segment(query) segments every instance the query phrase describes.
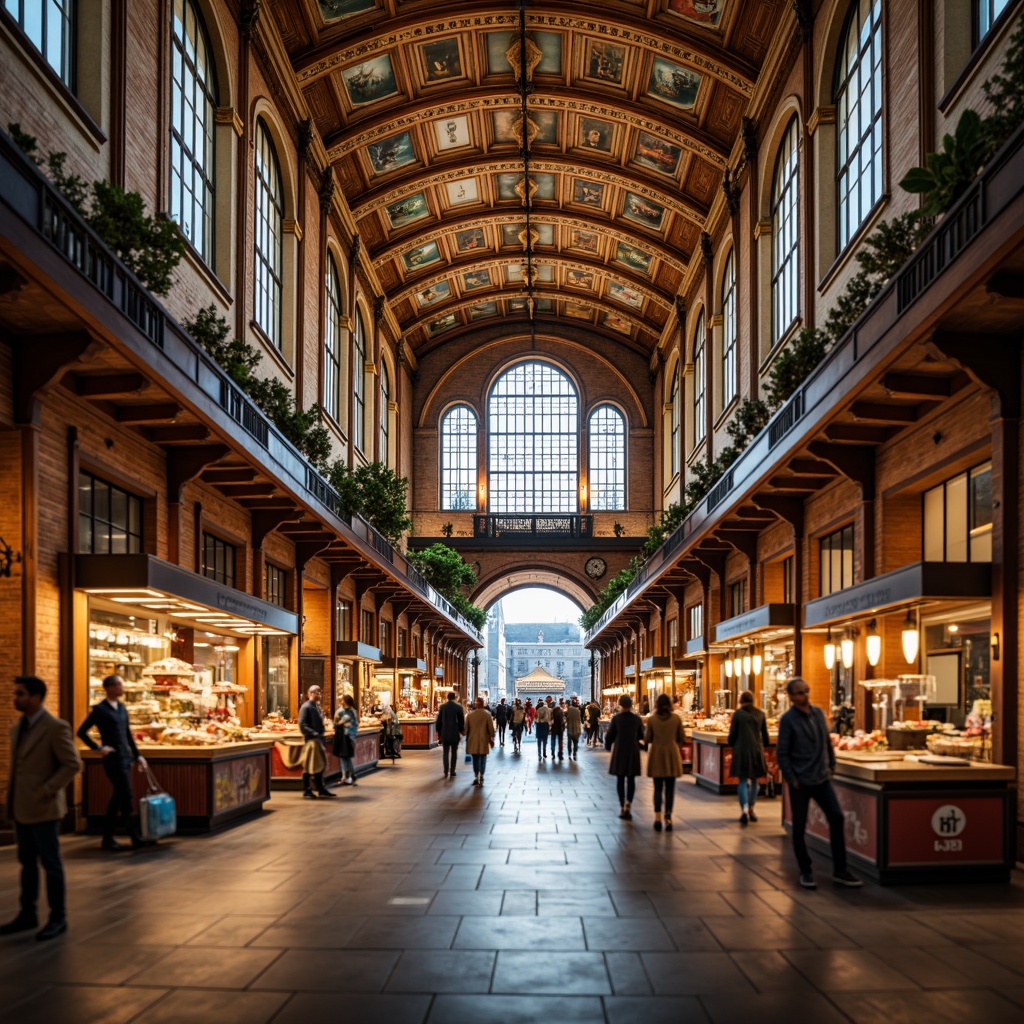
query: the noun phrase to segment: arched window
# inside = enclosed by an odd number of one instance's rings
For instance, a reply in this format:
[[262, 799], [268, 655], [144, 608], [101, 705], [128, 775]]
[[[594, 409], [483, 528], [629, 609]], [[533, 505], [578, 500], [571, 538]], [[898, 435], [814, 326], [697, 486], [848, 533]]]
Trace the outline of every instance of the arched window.
[[378, 459], [385, 466], [389, 466], [389, 406], [391, 398], [391, 383], [387, 364], [382, 358], [380, 364], [380, 418], [379, 451]]
[[578, 399], [573, 383], [562, 373], [547, 363], [523, 363], [512, 368], [498, 378], [490, 392], [488, 410], [490, 511], [496, 513], [578, 513], [578, 452], [579, 440]]
[[264, 120], [258, 118], [256, 126], [255, 167], [255, 293], [254, 310], [256, 323], [277, 348], [282, 348], [282, 278], [283, 258], [282, 235], [284, 213], [282, 180], [277, 156]]
[[592, 511], [613, 511], [624, 510], [626, 506], [625, 443], [625, 424], [623, 416], [613, 405], [600, 405], [591, 413], [588, 426], [590, 507]]
[[443, 418], [441, 426], [441, 509], [446, 510], [463, 511], [476, 509], [476, 489], [478, 466], [478, 434], [477, 417], [469, 406], [459, 405], [451, 408]]
[[335, 261], [332, 255], [328, 252], [327, 261], [327, 271], [325, 283], [326, 299], [325, 305], [323, 403], [324, 411], [336, 422], [340, 421], [341, 340], [341, 319], [342, 315], [340, 283]]
[[669, 398], [670, 414], [671, 473], [673, 477], [679, 472], [680, 464], [680, 424], [681, 420], [680, 397], [680, 370], [677, 362], [672, 378]]
[[722, 316], [722, 409], [726, 409], [737, 395], [737, 366], [736, 362], [737, 324], [736, 282], [734, 254], [731, 249], [726, 259], [723, 275], [721, 300]]
[[66, 86], [73, 88], [75, 75], [73, 66], [76, 4], [73, 0], [5, 0], [4, 8]]
[[704, 439], [706, 431], [706, 408], [705, 317], [702, 309], [698, 319], [695, 331], [693, 350], [694, 384], [694, 441], [695, 445]]
[[174, 0], [172, 7], [170, 180], [170, 215], [179, 225], [183, 234], [208, 264], [212, 261], [213, 241], [214, 187], [213, 183], [216, 86], [205, 28], [200, 14], [191, 0]]
[[364, 322], [361, 311], [357, 309], [355, 315], [355, 329], [353, 335], [353, 375], [352, 388], [353, 442], [358, 450], [363, 451], [365, 440], [365, 386], [366, 364], [366, 339]]
[[787, 128], [780, 147], [775, 166], [772, 187], [771, 211], [772, 233], [772, 345], [776, 344], [784, 335], [798, 315], [799, 251], [798, 180], [798, 151], [797, 147], [798, 119], [794, 115]]
[[844, 249], [879, 199], [882, 191], [882, 77], [881, 0], [852, 0], [837, 52], [834, 97], [837, 125], [837, 176], [838, 242], [840, 251]]

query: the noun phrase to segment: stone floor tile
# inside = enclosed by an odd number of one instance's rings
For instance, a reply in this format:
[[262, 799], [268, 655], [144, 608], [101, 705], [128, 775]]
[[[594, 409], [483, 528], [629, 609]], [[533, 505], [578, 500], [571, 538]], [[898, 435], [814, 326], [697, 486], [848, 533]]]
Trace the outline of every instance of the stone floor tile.
[[586, 941], [588, 950], [611, 951], [662, 951], [676, 949], [673, 941], [659, 919], [618, 917], [584, 917], [583, 922]]
[[533, 951], [517, 950], [498, 951], [492, 986], [493, 993], [521, 993], [559, 995], [597, 995], [612, 994], [604, 958], [600, 953], [580, 952], [546, 952], [541, 961]]
[[244, 988], [267, 969], [280, 955], [279, 951], [262, 949], [222, 949], [214, 956], [205, 948], [184, 947], [172, 951], [151, 966], [145, 968], [128, 979], [127, 984], [144, 986], [160, 984], [171, 987], [206, 988]]
[[454, 949], [480, 949], [567, 950], [585, 950], [585, 944], [580, 918], [550, 918], [510, 917], [502, 916], [494, 920], [469, 917], [464, 918], [455, 937]]
[[251, 984], [253, 990], [266, 990], [306, 992], [380, 992], [389, 979], [400, 954], [393, 950], [348, 950], [341, 954], [336, 951], [310, 950], [289, 950], [284, 953]]
[[994, 992], [950, 989], [924, 993], [860, 992], [855, 999], [842, 1002], [843, 1011], [857, 1024], [962, 1024], [966, 1021], [982, 1021], [986, 1024], [1019, 1024], [1022, 1019], [1021, 1007]]
[[177, 988], [133, 1020], [133, 1024], [180, 1024], [184, 1021], [199, 1019], [215, 1020], [220, 1024], [264, 1024], [273, 1019], [289, 997], [283, 993], [206, 990], [201, 992]]
[[[370, 949], [446, 949], [450, 947], [460, 923], [460, 917], [432, 915], [416, 918], [406, 919], [382, 917], [369, 919], [352, 934], [348, 944], [349, 948]], [[467, 919], [479, 922], [479, 918]]]
[[697, 997], [666, 997], [644, 998], [617, 996], [604, 999], [608, 1024], [636, 1024], [641, 1021], [645, 1024], [708, 1024], [710, 1020]]
[[494, 917], [501, 913], [502, 903], [505, 893], [495, 890], [485, 891], [471, 890], [467, 891], [445, 890], [437, 893], [427, 909], [427, 916], [443, 915], [456, 916], [473, 916]]
[[596, 997], [564, 997], [544, 995], [518, 994], [481, 996], [465, 995], [437, 995], [433, 1002], [427, 1024], [536, 1024], [541, 1021], [551, 1021], [560, 1024], [600, 1024], [604, 1018], [601, 999]]
[[424, 1024], [432, 999], [426, 995], [396, 994], [368, 994], [346, 990], [343, 995], [300, 993], [293, 996], [273, 1020], [273, 1024], [309, 1024], [314, 1021], [325, 1021], [376, 1022], [383, 1024]]
[[824, 992], [836, 992], [859, 993], [866, 991], [912, 990], [919, 991], [916, 984], [898, 970], [896, 956], [883, 959], [864, 949], [839, 949], [835, 950], [794, 950], [787, 953], [786, 957], [815, 987]]
[[772, 950], [813, 948], [815, 944], [793, 925], [777, 916], [749, 918], [704, 916], [702, 922], [726, 950]]
[[[741, 1021], [756, 1024], [795, 1024], [806, 1021], [810, 1024], [850, 1024], [850, 1019], [833, 1003], [820, 993], [799, 991], [794, 993], [773, 992], [769, 993], [729, 992], [701, 996], [700, 1000], [709, 1020], [715, 1024], [736, 1024]], [[872, 1024], [886, 1024], [888, 1018], [871, 1018]], [[927, 1018], [918, 1016], [914, 1024], [922, 1024]]]
[[439, 950], [415, 950], [401, 955], [385, 988], [386, 992], [405, 993], [486, 993], [490, 991], [496, 956], [495, 951]]
[[254, 916], [230, 915], [222, 919], [189, 940], [188, 945], [197, 946], [230, 947], [245, 946], [276, 922], [277, 918], [272, 916]]
[[635, 995], [652, 995], [652, 989], [639, 954], [634, 952], [606, 952], [604, 956], [608, 973], [614, 994], [618, 996]]
[[759, 992], [789, 992], [795, 995], [799, 993], [813, 991], [811, 983], [788, 962], [780, 951], [744, 950], [731, 953], [731, 958]]
[[12, 1021], [18, 1024], [55, 1024], [59, 1022], [87, 1022], [91, 1024], [126, 1024], [167, 994], [166, 988], [127, 988], [116, 986], [84, 985], [54, 985], [40, 990], [37, 995], [17, 1004], [12, 1013]]
[[730, 990], [753, 991], [749, 981], [726, 953], [688, 952], [682, 953], [642, 953], [644, 966], [656, 995], [690, 995], [713, 994]]

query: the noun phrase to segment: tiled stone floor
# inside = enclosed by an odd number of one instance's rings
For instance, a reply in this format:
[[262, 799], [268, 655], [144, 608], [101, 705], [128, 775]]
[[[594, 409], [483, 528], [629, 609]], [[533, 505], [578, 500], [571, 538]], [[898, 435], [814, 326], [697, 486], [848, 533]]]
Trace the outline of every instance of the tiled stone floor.
[[[1009, 886], [833, 890], [822, 862], [817, 892], [800, 891], [775, 801], [762, 801], [760, 822], [741, 832], [733, 798], [715, 797], [683, 781], [673, 834], [653, 832], [649, 780], [640, 780], [635, 821], [620, 823], [604, 751], [583, 749], [578, 763], [539, 766], [531, 741], [518, 759], [508, 746], [491, 756], [484, 790], [472, 788], [470, 767], [461, 763], [455, 781], [442, 778], [440, 751], [412, 752], [328, 802], [302, 801], [297, 793], [275, 793], [264, 816], [216, 836], [171, 839], [139, 854], [103, 855], [94, 837], [70, 837], [64, 845], [70, 895], [70, 930], [64, 938], [41, 945], [28, 936], [0, 940], [0, 1016], [10, 1022], [288, 1024], [335, 1020], [384, 1024], [515, 1024], [519, 1022], [801, 1022], [1024, 1022], [1024, 879]], [[2, 919], [15, 913], [17, 872], [13, 849], [0, 850]]]

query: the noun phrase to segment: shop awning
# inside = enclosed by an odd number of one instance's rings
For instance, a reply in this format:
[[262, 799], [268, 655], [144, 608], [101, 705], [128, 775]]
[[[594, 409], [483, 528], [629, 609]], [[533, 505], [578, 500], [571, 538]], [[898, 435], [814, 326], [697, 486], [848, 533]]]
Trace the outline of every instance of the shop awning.
[[298, 618], [296, 614], [149, 554], [99, 555], [82, 554], [74, 558], [75, 588], [121, 605], [142, 608], [194, 624], [195, 628], [209, 631], [219, 629], [250, 635], [295, 635], [298, 631]]
[[789, 603], [769, 603], [720, 622], [715, 627], [715, 643], [742, 641], [750, 643], [762, 640], [769, 640], [791, 632], [796, 622], [796, 605]]
[[856, 618], [888, 612], [897, 608], [942, 600], [991, 599], [991, 565], [987, 563], [951, 563], [917, 562], [806, 603], [803, 612], [804, 627], [826, 626]]
[[674, 660], [667, 656], [653, 656], [642, 660], [640, 667], [641, 675], [652, 673], [670, 673], [674, 670], [691, 670], [698, 666], [695, 658], [678, 658]]
[[692, 660], [707, 653], [705, 638], [701, 635], [686, 642], [685, 647], [685, 652], [688, 660]]
[[425, 660], [417, 658], [403, 657], [397, 658], [397, 669], [401, 672], [412, 672], [427, 673], [427, 668]]
[[375, 663], [381, 663], [381, 651], [377, 648], [358, 641], [336, 641], [336, 656]]

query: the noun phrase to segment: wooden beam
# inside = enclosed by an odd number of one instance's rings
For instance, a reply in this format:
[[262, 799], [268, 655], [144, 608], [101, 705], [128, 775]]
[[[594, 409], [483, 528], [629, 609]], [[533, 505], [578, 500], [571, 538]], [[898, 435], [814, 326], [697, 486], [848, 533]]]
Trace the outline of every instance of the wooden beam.
[[230, 467], [215, 467], [205, 470], [202, 475], [203, 481], [210, 484], [229, 483], [242, 483], [251, 482], [258, 474], [257, 470], [249, 466], [240, 467], [232, 466]]
[[770, 494], [757, 494], [752, 500], [759, 506], [776, 514], [779, 518], [792, 524], [797, 536], [802, 536], [804, 529], [804, 506], [802, 498]]
[[217, 485], [217, 490], [226, 497], [233, 499], [249, 497], [273, 496], [276, 490], [276, 485], [270, 482], [264, 483], [253, 482], [246, 484], [227, 484]]
[[874, 496], [875, 464], [875, 447], [834, 444], [822, 442], [813, 442], [807, 447], [813, 455], [829, 462], [844, 476], [858, 485], [865, 500], [872, 500]]
[[72, 390], [80, 397], [94, 399], [113, 399], [136, 393], [144, 389], [147, 383], [146, 379], [141, 373], [125, 373], [86, 375], [72, 375]]
[[1015, 300], [1024, 300], [1024, 275], [1010, 271], [1000, 271], [993, 275], [985, 285], [985, 291], [989, 294], [1002, 299]]
[[251, 525], [252, 547], [256, 549], [261, 548], [267, 535], [275, 530], [283, 524], [303, 515], [301, 510], [293, 508], [291, 509], [265, 510], [253, 511], [251, 518]]
[[24, 335], [11, 338], [14, 418], [16, 423], [38, 423], [41, 411], [38, 396], [62, 377], [71, 366], [99, 353], [103, 346], [86, 331], [41, 335]]
[[797, 457], [790, 460], [787, 467], [793, 473], [799, 475], [832, 478], [838, 475], [836, 468], [823, 460]]
[[151, 428], [149, 434], [151, 440], [157, 444], [187, 444], [206, 440], [210, 433], [208, 428], [201, 424], [180, 425]]
[[824, 432], [829, 441], [844, 441], [861, 444], [881, 445], [889, 439], [888, 429], [884, 427], [847, 423], [834, 423], [825, 428]]
[[207, 466], [224, 458], [230, 453], [226, 445], [213, 444], [191, 446], [187, 448], [173, 449], [167, 452], [166, 472], [168, 491], [168, 501], [173, 503], [182, 501], [182, 491], [185, 484], [195, 479]]
[[115, 411], [115, 418], [118, 423], [125, 425], [143, 425], [153, 423], [172, 423], [181, 412], [183, 408], [178, 404], [173, 402], [118, 406]]
[[238, 499], [238, 504], [245, 508], [255, 510], [272, 510], [295, 509], [295, 499], [284, 497], [254, 497], [252, 498], [244, 498]]
[[977, 334], [959, 334], [951, 332], [935, 332], [926, 348], [929, 352], [954, 361], [977, 383], [995, 393], [1000, 404], [996, 414], [1004, 418], [1019, 418], [1021, 410], [1021, 344], [1019, 336], [986, 335], [981, 345]]
[[880, 402], [855, 402], [849, 412], [859, 421], [876, 421], [886, 423], [908, 424], [916, 421], [918, 417], [916, 406], [908, 406], [890, 405]]
[[769, 479], [768, 486], [781, 490], [792, 490], [812, 492], [817, 491], [823, 485], [820, 477], [800, 476], [793, 475], [785, 476], [780, 474]]
[[886, 390], [891, 397], [912, 398], [942, 398], [949, 397], [952, 392], [950, 378], [904, 373], [892, 373], [884, 376], [880, 382], [881, 386]]
[[715, 536], [728, 544], [747, 557], [751, 566], [757, 566], [758, 536], [748, 531], [736, 531], [720, 529], [716, 531]]

